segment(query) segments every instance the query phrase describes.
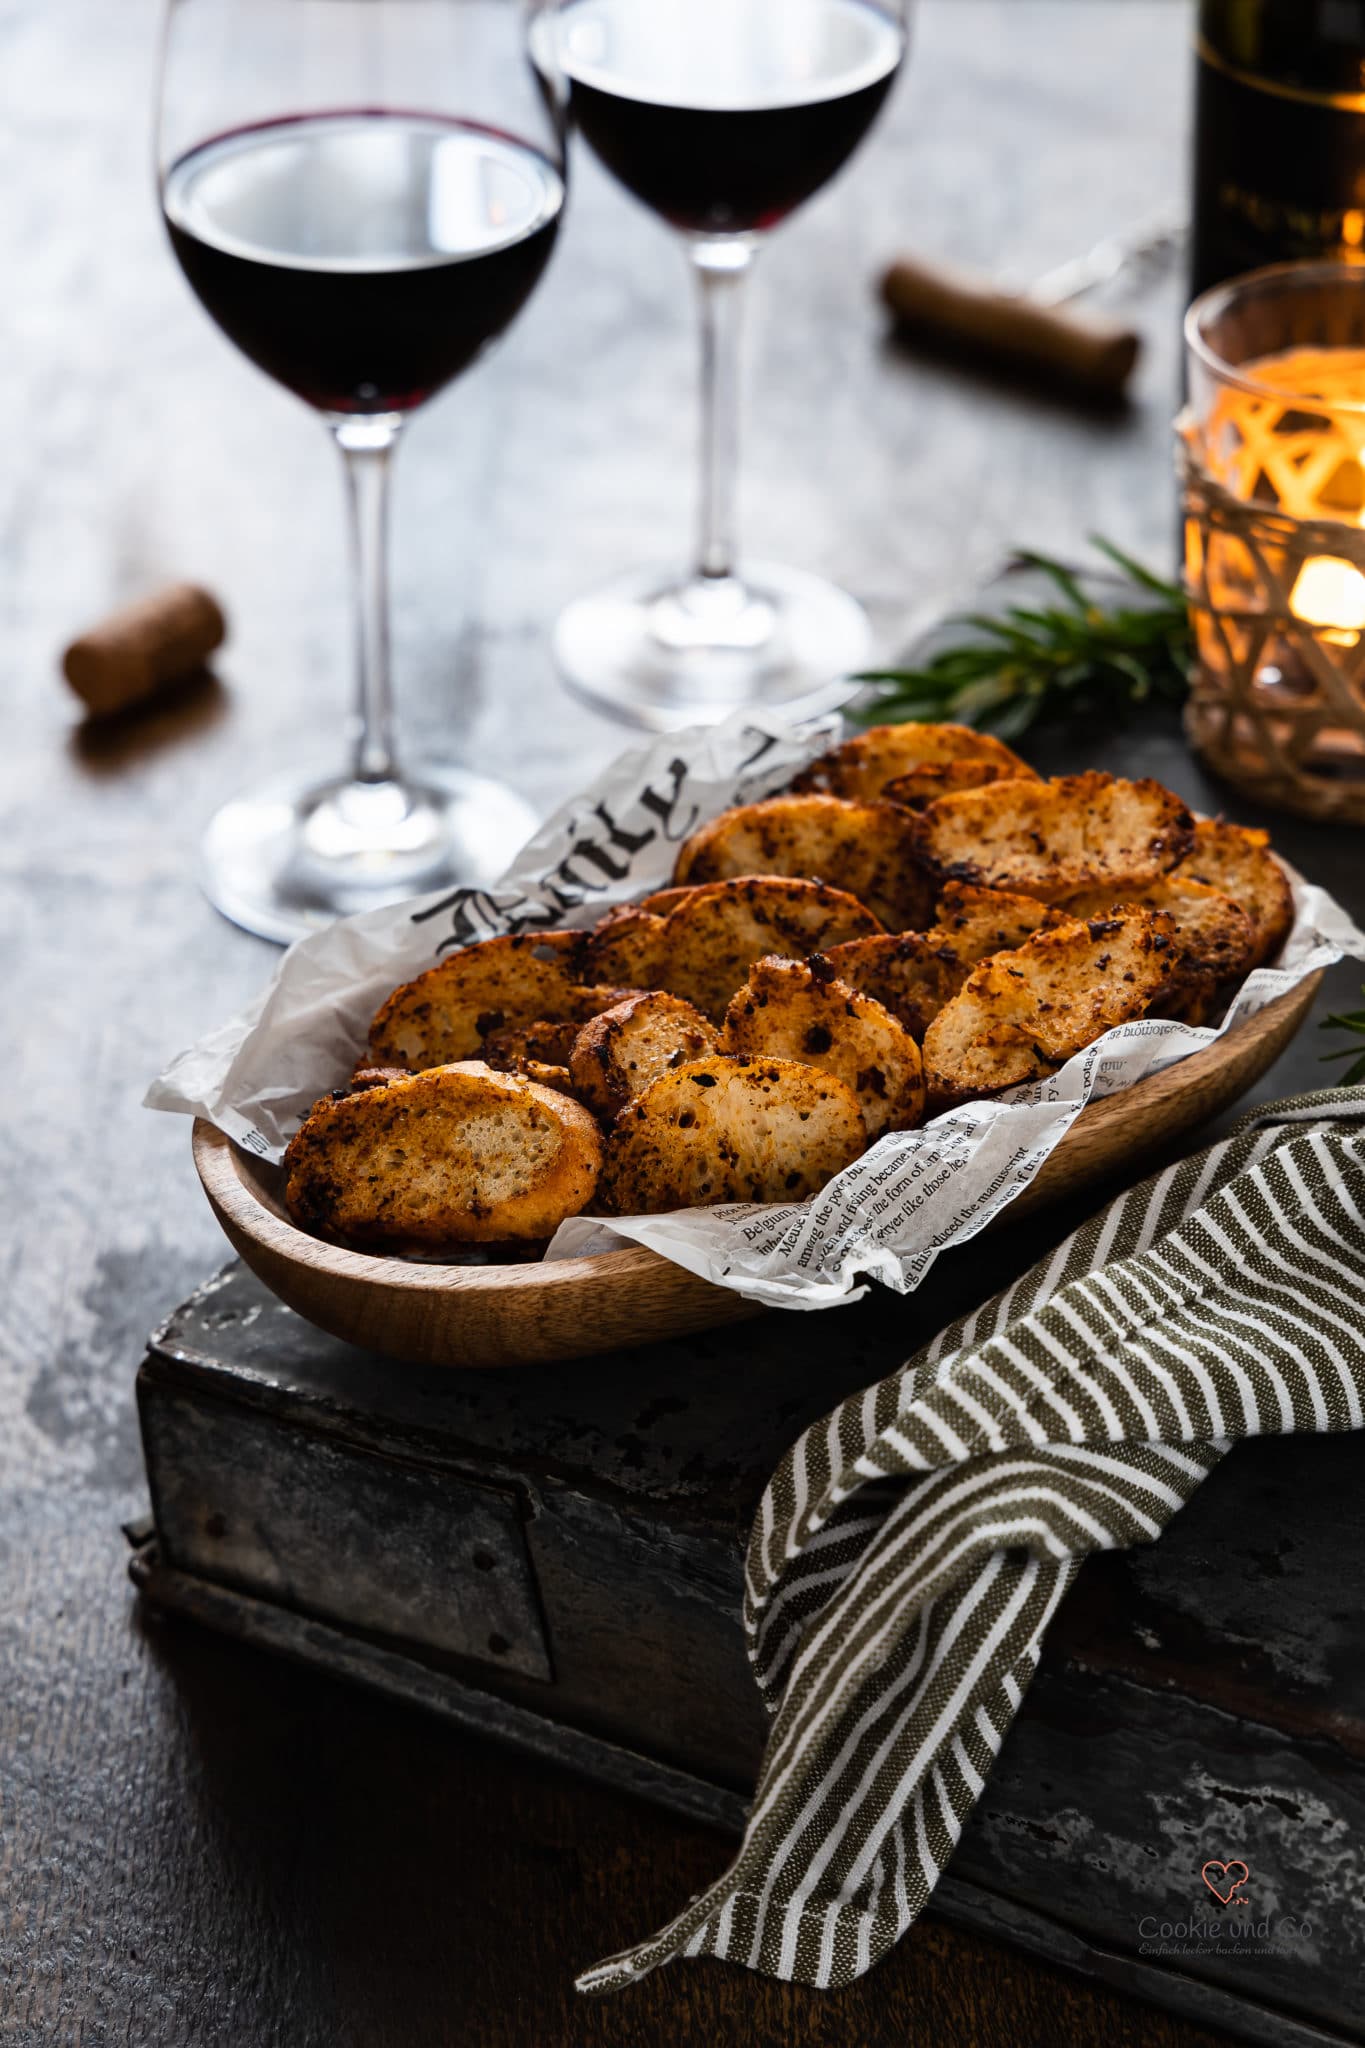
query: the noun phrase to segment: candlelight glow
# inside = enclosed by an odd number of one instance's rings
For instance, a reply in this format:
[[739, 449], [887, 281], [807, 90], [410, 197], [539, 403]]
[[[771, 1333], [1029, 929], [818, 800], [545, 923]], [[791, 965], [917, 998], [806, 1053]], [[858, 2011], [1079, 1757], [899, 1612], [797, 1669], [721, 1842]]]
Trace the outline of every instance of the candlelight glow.
[[1348, 562], [1330, 556], [1313, 556], [1303, 562], [1290, 596], [1290, 606], [1296, 616], [1308, 625], [1346, 635], [1355, 635], [1365, 628], [1365, 574]]
[[1184, 726], [1197, 752], [1219, 776], [1263, 802], [1310, 816], [1365, 825], [1365, 200], [1345, 225], [1352, 261], [1285, 266], [1231, 282], [1198, 300], [1189, 317], [1190, 403], [1179, 423], [1185, 534], [1184, 567], [1196, 656]]

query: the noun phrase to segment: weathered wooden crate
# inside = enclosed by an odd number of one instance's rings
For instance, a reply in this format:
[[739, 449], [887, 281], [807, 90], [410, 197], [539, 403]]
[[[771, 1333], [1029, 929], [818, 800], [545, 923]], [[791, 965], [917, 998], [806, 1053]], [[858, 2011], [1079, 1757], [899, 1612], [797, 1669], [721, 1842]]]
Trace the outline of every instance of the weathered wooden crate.
[[[581, 1362], [503, 1371], [420, 1371], [352, 1351], [300, 1322], [235, 1264], [198, 1292], [154, 1336], [137, 1384], [155, 1527], [136, 1550], [133, 1577], [156, 1603], [370, 1684], [694, 1814], [738, 1825], [763, 1741], [764, 1720], [746, 1665], [739, 1618], [742, 1545], [763, 1484], [793, 1435], [845, 1393], [889, 1371], [958, 1305], [1019, 1270], [1060, 1227], [1055, 1217], [943, 1266], [910, 1303], [884, 1295], [833, 1314], [770, 1316], [737, 1328]], [[1225, 1462], [1157, 1547], [1091, 1561], [1053, 1629], [1042, 1670], [937, 1896], [939, 1909], [1212, 2024], [1279, 2047], [1356, 2039], [1365, 2025], [1365, 1650], [1360, 1615], [1365, 1506], [1360, 1442], [1348, 1438], [1254, 1443]], [[1200, 1874], [1205, 1862], [1246, 1862], [1246, 1908], [1220, 1909]], [[1240, 1943], [1225, 1932], [1229, 1918], [1263, 1930]]]

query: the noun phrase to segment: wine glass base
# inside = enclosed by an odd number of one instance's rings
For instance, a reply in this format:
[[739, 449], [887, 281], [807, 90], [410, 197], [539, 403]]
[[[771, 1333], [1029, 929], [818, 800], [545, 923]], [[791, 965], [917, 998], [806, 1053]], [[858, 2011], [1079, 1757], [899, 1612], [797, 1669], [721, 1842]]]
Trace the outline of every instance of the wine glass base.
[[659, 568], [633, 571], [567, 606], [556, 624], [553, 646], [561, 676], [574, 694], [623, 721], [655, 731], [717, 723], [739, 709], [773, 709], [797, 719], [836, 709], [858, 690], [853, 674], [868, 663], [872, 637], [868, 617], [855, 599], [820, 578], [775, 564], [754, 563], [739, 578], [697, 578], [687, 583]]
[[536, 828], [537, 816], [521, 798], [500, 783], [451, 766], [425, 764], [414, 782], [361, 783], [293, 771], [240, 795], [223, 806], [211, 820], [201, 845], [200, 882], [211, 903], [233, 923], [274, 942], [289, 943], [342, 918], [450, 885], [490, 883], [498, 879]]

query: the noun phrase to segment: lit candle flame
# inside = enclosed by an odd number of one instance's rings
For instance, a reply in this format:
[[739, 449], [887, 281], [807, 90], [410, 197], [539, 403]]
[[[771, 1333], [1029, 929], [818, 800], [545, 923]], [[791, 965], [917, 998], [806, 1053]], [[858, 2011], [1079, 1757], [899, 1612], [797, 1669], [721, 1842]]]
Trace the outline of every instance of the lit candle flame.
[[1352, 639], [1365, 629], [1365, 574], [1349, 562], [1329, 556], [1314, 556], [1303, 562], [1290, 595], [1290, 609], [1304, 623], [1345, 639]]

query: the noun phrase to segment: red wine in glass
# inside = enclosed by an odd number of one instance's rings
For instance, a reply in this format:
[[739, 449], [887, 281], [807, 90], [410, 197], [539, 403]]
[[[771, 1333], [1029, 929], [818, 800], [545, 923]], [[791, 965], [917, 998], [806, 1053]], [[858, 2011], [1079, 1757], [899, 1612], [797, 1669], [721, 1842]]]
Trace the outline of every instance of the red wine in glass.
[[174, 250], [194, 291], [219, 326], [255, 364], [320, 410], [334, 414], [407, 412], [455, 377], [513, 320], [534, 288], [552, 250], [564, 198], [561, 174], [541, 152], [511, 136], [470, 122], [408, 113], [360, 111], [282, 119], [217, 136], [176, 160], [164, 177], [164, 210]]
[[[694, 234], [715, 235], [768, 230], [833, 178], [864, 137], [887, 96], [905, 49], [902, 22], [866, 0], [739, 0], [746, 32], [734, 34], [735, 0], [568, 0], [561, 14], [560, 47], [578, 127], [601, 161], [627, 189], [674, 226]], [[684, 8], [686, 21], [668, 19]]]

